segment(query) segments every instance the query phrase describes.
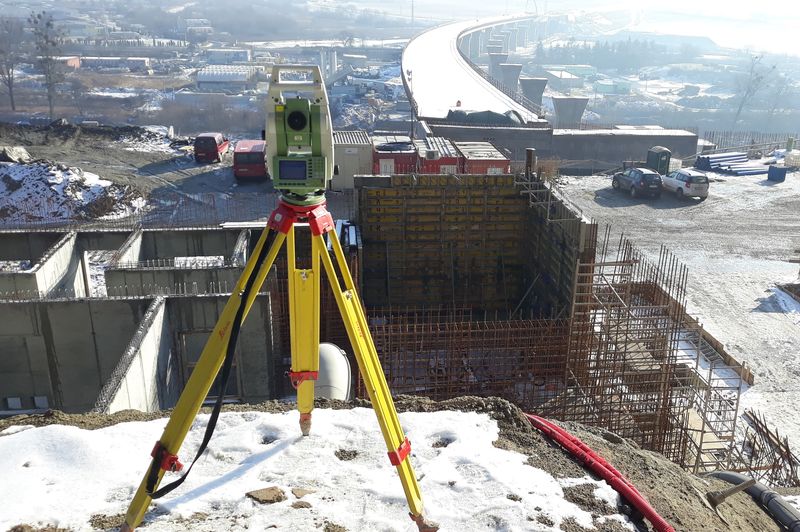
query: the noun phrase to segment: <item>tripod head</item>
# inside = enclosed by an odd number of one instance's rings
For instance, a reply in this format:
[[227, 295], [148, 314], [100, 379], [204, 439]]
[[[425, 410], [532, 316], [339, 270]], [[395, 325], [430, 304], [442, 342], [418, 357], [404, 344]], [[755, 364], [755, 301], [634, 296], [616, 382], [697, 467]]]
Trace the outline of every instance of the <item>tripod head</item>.
[[314, 205], [325, 201], [325, 190], [334, 172], [333, 135], [327, 94], [319, 67], [315, 65], [275, 65], [271, 74], [267, 107], [265, 132], [267, 148], [267, 163], [275, 188], [280, 191], [284, 201], [296, 205]]

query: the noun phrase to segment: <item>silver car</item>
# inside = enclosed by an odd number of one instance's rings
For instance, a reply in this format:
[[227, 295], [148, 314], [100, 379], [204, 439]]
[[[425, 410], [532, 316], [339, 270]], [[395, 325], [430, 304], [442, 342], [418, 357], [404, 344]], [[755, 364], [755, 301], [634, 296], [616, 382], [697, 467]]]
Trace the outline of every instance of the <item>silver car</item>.
[[662, 178], [662, 182], [663, 188], [674, 192], [678, 198], [684, 197], [697, 197], [704, 201], [708, 197], [709, 185], [709, 181], [706, 175], [702, 172], [692, 169], [679, 169], [668, 174]]

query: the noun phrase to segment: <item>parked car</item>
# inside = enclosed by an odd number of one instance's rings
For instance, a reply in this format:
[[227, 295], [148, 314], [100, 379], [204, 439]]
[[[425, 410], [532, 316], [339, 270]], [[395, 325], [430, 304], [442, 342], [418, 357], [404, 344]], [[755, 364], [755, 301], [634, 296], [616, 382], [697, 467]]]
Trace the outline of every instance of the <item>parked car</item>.
[[612, 179], [612, 187], [616, 190], [624, 189], [629, 191], [631, 197], [635, 197], [647, 195], [657, 198], [660, 197], [662, 186], [661, 176], [655, 171], [645, 168], [628, 168], [622, 172], [615, 174]]
[[662, 182], [664, 189], [674, 191], [678, 198], [685, 197], [698, 197], [702, 201], [708, 197], [709, 181], [705, 173], [692, 169], [680, 169], [670, 173], [663, 177]]
[[262, 180], [267, 178], [265, 159], [265, 151], [266, 143], [262, 140], [241, 140], [236, 143], [233, 158], [233, 168], [234, 176], [238, 179], [258, 179]]
[[216, 132], [208, 132], [197, 135], [194, 142], [195, 161], [200, 162], [219, 162], [223, 154], [228, 150], [229, 144], [229, 140], [220, 133]]

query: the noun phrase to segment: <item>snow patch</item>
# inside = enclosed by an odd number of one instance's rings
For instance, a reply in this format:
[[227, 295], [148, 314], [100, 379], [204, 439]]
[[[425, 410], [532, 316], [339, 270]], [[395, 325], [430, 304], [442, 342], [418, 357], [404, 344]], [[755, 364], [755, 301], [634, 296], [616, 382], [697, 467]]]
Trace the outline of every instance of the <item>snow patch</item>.
[[[148, 531], [175, 530], [181, 518], [190, 519], [198, 512], [227, 523], [233, 514], [240, 529], [264, 530], [279, 522], [282, 530], [308, 530], [309, 512], [293, 508], [292, 487], [314, 490], [302, 499], [312, 505], [313, 513], [350, 530], [411, 530], [405, 498], [394, 468], [387, 459], [383, 438], [371, 409], [357, 408], [350, 410], [315, 409], [312, 436], [299, 437], [296, 412], [274, 414], [259, 412], [222, 413], [211, 445], [180, 489], [155, 502], [155, 511], [147, 514]], [[551, 518], [556, 527], [570, 516], [581, 526], [592, 527], [592, 515], [564, 499], [560, 481], [544, 471], [527, 465], [525, 455], [493, 447], [500, 430], [485, 413], [445, 411], [432, 413], [403, 413], [398, 416], [414, 448], [410, 458], [416, 468], [428, 518], [439, 522], [442, 530], [474, 531], [492, 529], [514, 530], [541, 513]], [[91, 515], [124, 513], [149, 463], [152, 444], [162, 432], [167, 419], [127, 423], [90, 431], [70, 426], [53, 425], [14, 432], [0, 437], [0, 470], [5, 473], [0, 492], [4, 510], [0, 515], [0, 530], [19, 524], [50, 524], [65, 528], [88, 529]], [[184, 459], [194, 455], [202, 439], [209, 415], [198, 416], [180, 452]], [[275, 485], [287, 493], [287, 500], [262, 506], [245, 497], [246, 492]], [[354, 460], [343, 461], [335, 456], [339, 449], [358, 450]], [[433, 447], [444, 429], [453, 441], [444, 448]], [[598, 484], [596, 492], [605, 497], [604, 483], [585, 478], [578, 481]], [[614, 515], [628, 528], [633, 529], [625, 517]], [[168, 472], [165, 482], [177, 478]]]
[[128, 186], [117, 185], [94, 174], [74, 167], [39, 162], [30, 164], [0, 163], [0, 221], [14, 223], [36, 221], [62, 221], [86, 219], [109, 219], [127, 216], [141, 211], [147, 203], [140, 193]]

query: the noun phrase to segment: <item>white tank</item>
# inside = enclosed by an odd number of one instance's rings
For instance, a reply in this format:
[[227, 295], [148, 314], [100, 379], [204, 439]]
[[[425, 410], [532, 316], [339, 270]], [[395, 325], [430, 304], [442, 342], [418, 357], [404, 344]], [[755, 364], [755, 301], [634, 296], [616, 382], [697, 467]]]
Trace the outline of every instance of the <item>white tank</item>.
[[319, 373], [315, 385], [315, 395], [321, 398], [334, 399], [346, 401], [351, 400], [351, 368], [345, 352], [336, 345], [329, 343], [321, 343], [319, 349]]

